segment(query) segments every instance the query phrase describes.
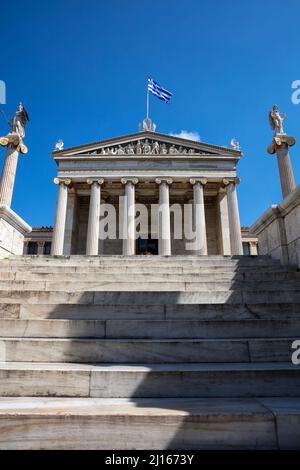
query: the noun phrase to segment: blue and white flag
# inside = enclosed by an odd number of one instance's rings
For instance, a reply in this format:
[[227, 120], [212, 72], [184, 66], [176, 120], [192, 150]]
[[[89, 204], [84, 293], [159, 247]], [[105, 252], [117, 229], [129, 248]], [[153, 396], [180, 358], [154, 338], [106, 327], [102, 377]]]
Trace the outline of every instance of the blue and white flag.
[[173, 95], [171, 95], [173, 94], [162, 87], [156, 82], [151, 78], [148, 78], [148, 89], [152, 94], [156, 95], [159, 99], [168, 103]]

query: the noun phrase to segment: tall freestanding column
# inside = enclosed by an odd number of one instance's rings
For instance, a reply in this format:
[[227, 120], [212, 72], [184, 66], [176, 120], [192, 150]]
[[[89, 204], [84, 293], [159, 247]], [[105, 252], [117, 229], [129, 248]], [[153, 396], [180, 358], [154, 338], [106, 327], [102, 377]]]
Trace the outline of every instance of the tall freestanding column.
[[0, 184], [0, 203], [6, 205], [10, 208], [12, 199], [15, 179], [18, 160], [19, 152], [16, 148], [7, 148], [6, 155], [3, 167]]
[[59, 178], [55, 178], [54, 183], [58, 185], [58, 195], [54, 225], [51, 252], [52, 255], [63, 255], [64, 238], [66, 218], [67, 203], [68, 193], [68, 187], [71, 183], [71, 179], [60, 180]]
[[230, 181], [226, 179], [223, 179], [223, 183], [226, 187], [228, 208], [229, 227], [230, 235], [231, 255], [242, 255], [243, 253], [241, 234], [240, 221], [238, 205], [236, 186], [240, 181], [239, 178], [234, 178], [236, 179]]
[[204, 187], [208, 179], [202, 178], [200, 179], [190, 179], [190, 182], [193, 186], [193, 208], [194, 228], [196, 237], [195, 244], [195, 250], [196, 254], [201, 255], [207, 255], [207, 247], [206, 224], [205, 217], [204, 194]]
[[296, 186], [295, 183], [294, 176], [291, 164], [290, 157], [288, 149], [288, 145], [282, 145], [281, 148], [277, 149], [276, 153], [280, 176], [282, 193], [283, 197], [284, 198], [294, 190]]
[[123, 243], [123, 255], [135, 255], [135, 240], [136, 236], [135, 227], [135, 186], [138, 182], [138, 178], [122, 178], [121, 181], [125, 186], [125, 193], [124, 216], [124, 221], [123, 234], [124, 238]]
[[90, 199], [89, 213], [87, 234], [86, 253], [88, 255], [98, 255], [99, 228], [100, 214], [101, 190], [101, 186], [105, 180], [103, 178], [96, 180], [88, 179], [87, 182], [91, 186]]
[[173, 183], [171, 178], [166, 178], [162, 179], [158, 178], [154, 181], [159, 185], [159, 255], [167, 256], [171, 256], [171, 237], [170, 218], [169, 195], [169, 185]]
[[274, 135], [272, 143], [267, 149], [269, 154], [273, 154], [276, 153], [279, 170], [283, 199], [294, 190], [296, 186], [295, 183], [294, 176], [291, 164], [289, 152], [289, 147], [295, 145], [296, 139], [292, 136], [288, 136], [283, 129], [283, 122], [286, 118], [285, 114], [280, 114], [278, 106], [274, 105], [272, 110], [269, 114], [269, 121], [271, 126], [274, 131]]
[[27, 112], [21, 103], [19, 103], [17, 111], [13, 117], [9, 122], [11, 126], [10, 132], [6, 136], [0, 137], [0, 146], [6, 147], [6, 155], [3, 167], [0, 183], [0, 203], [10, 207], [11, 205], [12, 198], [18, 160], [19, 152], [25, 154], [28, 150], [26, 146], [23, 142], [25, 135], [25, 127], [29, 119]]

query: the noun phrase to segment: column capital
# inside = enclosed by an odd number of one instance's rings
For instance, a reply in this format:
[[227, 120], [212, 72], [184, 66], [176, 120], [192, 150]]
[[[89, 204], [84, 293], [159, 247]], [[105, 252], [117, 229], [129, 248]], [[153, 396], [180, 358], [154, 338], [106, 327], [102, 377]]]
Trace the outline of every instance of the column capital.
[[54, 184], [58, 185], [62, 184], [66, 186], [69, 186], [71, 183], [72, 182], [71, 179], [67, 178], [68, 179], [61, 179], [56, 177], [55, 179], [54, 177]]
[[207, 179], [205, 178], [191, 178], [190, 180], [190, 184], [193, 185], [198, 184], [196, 183], [200, 183], [203, 186], [207, 184]]
[[163, 183], [165, 183], [169, 185], [171, 185], [173, 183], [173, 179], [171, 178], [156, 178], [155, 181], [155, 183], [159, 185]]
[[139, 182], [138, 179], [139, 178], [133, 177], [125, 177], [121, 178], [121, 183], [125, 185], [126, 184], [129, 182], [130, 182], [135, 185]]
[[87, 180], [87, 184], [89, 185], [93, 185], [95, 183], [99, 185], [102, 185], [104, 182], [104, 178], [95, 179], [89, 178]]
[[222, 186], [219, 188], [218, 194], [222, 194], [222, 195], [226, 194], [226, 188]]
[[236, 184], [236, 185], [240, 183], [240, 181], [241, 181], [239, 177], [233, 177], [235, 178], [231, 178], [229, 179], [225, 178], [222, 180], [222, 184], [225, 186], [228, 186], [230, 184]]
[[45, 243], [45, 241], [37, 241], [37, 243], [39, 247], [43, 247]]

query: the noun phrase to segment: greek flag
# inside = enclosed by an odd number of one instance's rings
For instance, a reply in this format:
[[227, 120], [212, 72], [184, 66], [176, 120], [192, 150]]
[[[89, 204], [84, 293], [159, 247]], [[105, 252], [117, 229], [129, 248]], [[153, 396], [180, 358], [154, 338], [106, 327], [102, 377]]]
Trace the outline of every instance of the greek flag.
[[173, 94], [162, 87], [156, 82], [151, 78], [148, 78], [148, 89], [151, 93], [155, 95], [161, 100], [166, 102], [167, 103], [169, 102]]

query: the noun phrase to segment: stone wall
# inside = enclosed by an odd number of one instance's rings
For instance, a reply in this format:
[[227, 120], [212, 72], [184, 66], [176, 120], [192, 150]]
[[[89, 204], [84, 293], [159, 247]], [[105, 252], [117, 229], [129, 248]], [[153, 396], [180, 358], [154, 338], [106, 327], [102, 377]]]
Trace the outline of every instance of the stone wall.
[[0, 258], [1, 258], [13, 255], [22, 255], [23, 253], [24, 236], [31, 231], [31, 227], [27, 224], [13, 211], [6, 205], [0, 204]]
[[259, 255], [269, 254], [274, 258], [280, 259], [283, 264], [297, 264], [300, 268], [300, 185], [298, 185], [295, 190], [286, 197], [280, 204], [271, 206], [250, 228], [250, 232], [258, 237]]

